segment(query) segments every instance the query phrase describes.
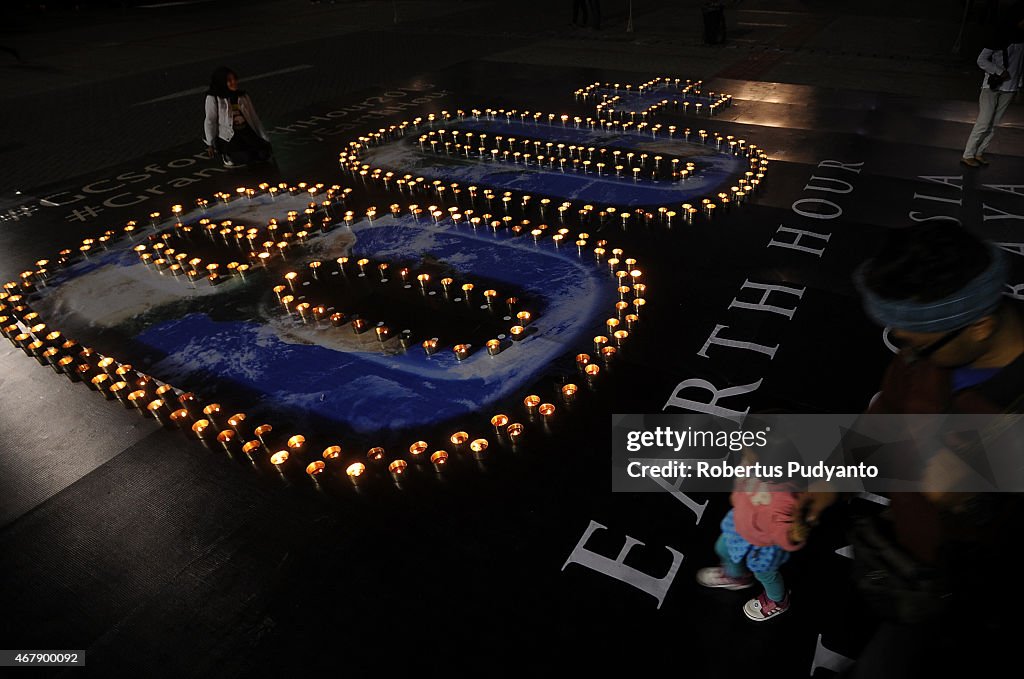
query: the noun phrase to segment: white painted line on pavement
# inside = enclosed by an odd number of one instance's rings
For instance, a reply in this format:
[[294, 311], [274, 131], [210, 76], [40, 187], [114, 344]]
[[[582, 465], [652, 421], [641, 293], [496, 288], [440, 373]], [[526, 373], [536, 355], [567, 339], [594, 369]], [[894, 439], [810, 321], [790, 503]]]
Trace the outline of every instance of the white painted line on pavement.
[[[184, 90], [160, 97], [133, 104], [133, 106], [139, 106], [166, 101], [182, 97], [201, 93], [207, 90], [207, 86], [202, 86]], [[315, 66], [308, 64], [303, 64], [252, 76], [246, 76], [242, 82], [247, 82], [274, 76], [312, 68]]]

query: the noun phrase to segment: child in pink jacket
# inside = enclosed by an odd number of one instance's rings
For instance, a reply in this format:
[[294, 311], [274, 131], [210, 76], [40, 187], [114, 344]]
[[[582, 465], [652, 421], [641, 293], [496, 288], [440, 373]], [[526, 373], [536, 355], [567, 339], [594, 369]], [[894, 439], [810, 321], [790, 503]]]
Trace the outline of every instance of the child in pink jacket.
[[753, 586], [755, 578], [764, 587], [764, 591], [743, 606], [744, 613], [753, 621], [763, 621], [777, 616], [790, 608], [790, 597], [778, 568], [789, 559], [789, 553], [803, 547], [809, 529], [797, 516], [799, 494], [777, 484], [770, 484], [758, 479], [740, 479], [730, 497], [733, 508], [721, 522], [722, 533], [715, 545], [715, 550], [721, 561], [721, 566], [700, 569], [697, 574], [698, 584], [708, 587], [738, 590]]

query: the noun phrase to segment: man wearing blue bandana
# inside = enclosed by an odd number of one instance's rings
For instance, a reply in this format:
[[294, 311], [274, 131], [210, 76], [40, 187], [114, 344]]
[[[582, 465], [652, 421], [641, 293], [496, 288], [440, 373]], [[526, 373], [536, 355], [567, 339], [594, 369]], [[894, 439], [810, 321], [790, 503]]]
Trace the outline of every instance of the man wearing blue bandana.
[[[1002, 661], [1019, 626], [1016, 605], [999, 599], [992, 576], [1019, 563], [1023, 541], [1017, 536], [1023, 521], [1020, 497], [1010, 493], [974, 495], [944, 491], [949, 474], [931, 471], [949, 450], [939, 450], [926, 465], [924, 492], [892, 493], [887, 511], [872, 524], [885, 529], [870, 535], [891, 535], [881, 542], [858, 540], [858, 528], [852, 534], [855, 571], [865, 597], [870, 596], [883, 623], [858, 660], [854, 678], [959, 676]], [[1018, 303], [1004, 295], [1010, 271], [1006, 253], [993, 244], [984, 242], [957, 225], [942, 222], [892, 231], [880, 251], [855, 271], [854, 279], [868, 317], [887, 329], [900, 350], [886, 370], [880, 389], [868, 408], [867, 414], [1024, 413], [1024, 323]], [[806, 515], [810, 524], [837, 497], [832, 492], [812, 494]], [[922, 578], [901, 577], [878, 563], [898, 563]], [[933, 578], [934, 589], [927, 589], [923, 580]]]

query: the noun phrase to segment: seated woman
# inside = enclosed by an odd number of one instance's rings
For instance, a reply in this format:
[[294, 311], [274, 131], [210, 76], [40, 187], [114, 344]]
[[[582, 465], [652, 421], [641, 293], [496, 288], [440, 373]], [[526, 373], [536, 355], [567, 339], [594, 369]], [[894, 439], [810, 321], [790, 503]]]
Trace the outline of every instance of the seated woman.
[[268, 136], [261, 123], [249, 96], [242, 90], [238, 90], [238, 76], [229, 68], [221, 67], [213, 71], [209, 89], [206, 94], [204, 132], [209, 158], [216, 152], [220, 153], [225, 167], [238, 167], [253, 162], [266, 162], [272, 159], [272, 151]]

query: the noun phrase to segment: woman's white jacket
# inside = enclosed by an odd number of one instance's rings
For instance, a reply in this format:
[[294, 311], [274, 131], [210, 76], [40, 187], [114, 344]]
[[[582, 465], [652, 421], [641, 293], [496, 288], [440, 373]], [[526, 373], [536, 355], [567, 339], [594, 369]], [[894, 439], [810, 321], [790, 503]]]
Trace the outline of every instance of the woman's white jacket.
[[[205, 141], [208, 146], [214, 146], [217, 137], [225, 141], [230, 141], [234, 135], [233, 120], [230, 101], [226, 98], [206, 95], [205, 110], [206, 115], [204, 125]], [[246, 93], [238, 97], [239, 111], [250, 126], [260, 137], [269, 142], [269, 138], [260, 120], [250, 99]]]

